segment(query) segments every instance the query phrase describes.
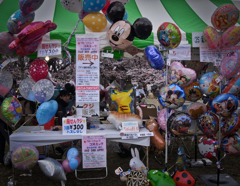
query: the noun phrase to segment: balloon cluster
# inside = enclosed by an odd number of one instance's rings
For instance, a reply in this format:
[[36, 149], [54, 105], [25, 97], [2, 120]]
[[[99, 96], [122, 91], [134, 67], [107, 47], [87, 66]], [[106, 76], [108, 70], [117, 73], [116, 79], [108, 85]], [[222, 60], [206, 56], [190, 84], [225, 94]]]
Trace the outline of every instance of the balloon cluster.
[[67, 152], [67, 158], [64, 159], [62, 163], [62, 166], [65, 171], [68, 172], [74, 171], [80, 164], [81, 162], [81, 158], [79, 152], [76, 148], [70, 148]]

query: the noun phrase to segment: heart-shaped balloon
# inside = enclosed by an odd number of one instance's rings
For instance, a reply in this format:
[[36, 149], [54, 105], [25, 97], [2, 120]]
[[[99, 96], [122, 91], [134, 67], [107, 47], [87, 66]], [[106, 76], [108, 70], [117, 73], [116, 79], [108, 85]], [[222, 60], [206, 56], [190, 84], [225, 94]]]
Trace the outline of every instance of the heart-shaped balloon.
[[209, 48], [217, 50], [220, 50], [220, 44], [221, 38], [220, 40], [220, 35], [215, 28], [211, 27], [212, 26], [208, 26], [204, 29], [203, 33], [205, 40], [206, 40], [209, 47]]
[[[169, 109], [165, 108], [161, 110], [160, 111], [158, 114], [157, 118], [158, 124], [163, 131], [167, 130], [166, 129], [167, 123], [167, 110]], [[168, 115], [169, 118], [175, 111], [173, 110], [172, 109]]]
[[222, 118], [222, 120], [220, 120], [220, 123], [222, 135], [229, 135], [235, 132], [237, 132], [240, 126], [240, 116], [238, 114], [234, 113], [231, 116], [231, 117]]
[[222, 47], [229, 47], [234, 46], [238, 43], [240, 42], [240, 26], [233, 26], [229, 28], [223, 33], [222, 38]]
[[48, 65], [44, 60], [40, 59], [35, 59], [37, 60], [34, 60], [31, 64], [29, 68], [29, 72], [33, 80], [37, 82], [38, 81], [42, 79], [45, 79], [47, 77], [48, 73], [49, 70]]
[[188, 101], [195, 102], [201, 98], [202, 96], [202, 94], [200, 90], [199, 83], [195, 82], [192, 82], [191, 84], [185, 87], [184, 86], [185, 95], [186, 93], [186, 98]]
[[200, 88], [202, 93], [210, 96], [215, 96], [219, 94], [220, 89], [219, 84], [216, 80], [219, 76], [219, 74], [211, 72], [205, 74], [200, 78], [199, 85], [200, 83]]
[[188, 106], [187, 111], [188, 114], [190, 115], [191, 119], [195, 120], [199, 118], [203, 113], [207, 112], [207, 108], [205, 104], [196, 102], [197, 103], [194, 103]]
[[185, 68], [180, 62], [172, 62], [170, 66], [168, 80], [169, 84], [176, 84], [182, 87], [184, 87], [192, 83], [196, 78], [196, 72], [193, 70], [189, 68]]
[[164, 67], [164, 63], [165, 63], [163, 58], [161, 54], [155, 46], [151, 45], [152, 46], [148, 46], [145, 48], [145, 52], [149, 65], [153, 68], [157, 70], [162, 70], [163, 65]]

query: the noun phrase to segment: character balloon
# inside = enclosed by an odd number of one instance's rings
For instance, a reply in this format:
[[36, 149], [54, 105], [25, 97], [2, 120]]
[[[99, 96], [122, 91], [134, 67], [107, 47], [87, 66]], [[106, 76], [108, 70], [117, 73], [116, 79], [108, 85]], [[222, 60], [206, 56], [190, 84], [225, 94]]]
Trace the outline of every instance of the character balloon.
[[240, 153], [240, 137], [238, 133], [235, 133], [229, 136], [225, 136], [222, 140], [221, 145], [222, 150], [226, 153], [230, 155], [232, 155]]
[[226, 93], [231, 94], [237, 96], [240, 91], [240, 75], [236, 76], [235, 78], [233, 78], [228, 82], [226, 88], [225, 86], [222, 93]]
[[50, 81], [46, 79], [41, 79], [43, 80], [39, 80], [34, 86], [33, 89], [33, 93], [35, 98], [38, 102], [42, 103], [49, 100], [53, 95], [54, 93], [54, 87], [51, 81]]
[[3, 70], [1, 70], [0, 73], [0, 95], [5, 96], [10, 90], [12, 88], [13, 80], [12, 74], [10, 72]]
[[207, 95], [210, 96], [215, 96], [219, 94], [220, 89], [219, 84], [216, 80], [219, 76], [220, 75], [212, 72], [210, 72], [205, 74], [200, 78], [199, 85], [200, 83], [200, 88], [202, 93]]
[[221, 131], [223, 135], [229, 135], [235, 132], [237, 132], [240, 126], [240, 116], [238, 114], [234, 113], [229, 117], [223, 118], [220, 120]]
[[148, 46], [145, 48], [145, 52], [149, 65], [153, 68], [157, 70], [162, 70], [163, 67], [165, 63], [163, 58], [161, 54], [155, 46], [151, 45], [152, 46]]
[[209, 159], [211, 159], [215, 157], [216, 157], [217, 149], [216, 143], [216, 139], [214, 138], [209, 138], [205, 136], [204, 136], [202, 137], [201, 137], [198, 143], [199, 151], [201, 155]]
[[200, 99], [201, 99], [202, 95], [201, 91], [200, 90], [199, 83], [195, 82], [192, 82], [191, 84], [185, 87], [184, 86], [184, 90], [186, 94], [186, 99], [189, 101], [195, 102]]
[[206, 40], [209, 47], [209, 48], [217, 50], [220, 50], [220, 44], [221, 40], [220, 39], [220, 35], [215, 28], [211, 27], [212, 26], [208, 26], [204, 29], [203, 33], [205, 40]]
[[29, 73], [34, 81], [36, 81], [36, 82], [42, 79], [45, 79], [47, 77], [48, 73], [49, 70], [48, 65], [44, 60], [40, 59], [35, 59], [31, 64], [29, 68]]
[[205, 104], [196, 102], [197, 103], [193, 103], [187, 107], [187, 113], [190, 115], [191, 119], [195, 120], [199, 118], [203, 113], [207, 112], [207, 108]]

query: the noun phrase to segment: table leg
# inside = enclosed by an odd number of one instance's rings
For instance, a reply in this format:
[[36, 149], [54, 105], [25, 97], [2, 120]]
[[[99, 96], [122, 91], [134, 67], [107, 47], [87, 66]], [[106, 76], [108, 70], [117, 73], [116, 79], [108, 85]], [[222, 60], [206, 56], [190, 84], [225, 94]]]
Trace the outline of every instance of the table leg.
[[148, 147], [146, 147], [146, 165], [149, 170], [149, 156]]

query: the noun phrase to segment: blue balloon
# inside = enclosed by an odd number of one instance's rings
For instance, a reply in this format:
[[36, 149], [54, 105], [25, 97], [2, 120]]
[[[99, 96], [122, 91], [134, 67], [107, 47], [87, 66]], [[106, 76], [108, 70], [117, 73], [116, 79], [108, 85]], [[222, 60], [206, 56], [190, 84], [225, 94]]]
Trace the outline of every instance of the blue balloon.
[[84, 0], [83, 3], [83, 10], [86, 12], [97, 12], [104, 8], [105, 4], [106, 4], [106, 0]]
[[152, 46], [148, 46], [145, 48], [145, 52], [149, 65], [153, 68], [157, 70], [162, 70], [163, 67], [165, 63], [163, 58], [161, 54], [155, 46], [151, 45]]
[[34, 96], [33, 92], [34, 91], [30, 92], [27, 98], [27, 99], [31, 101], [35, 101], [36, 100]]
[[43, 125], [50, 121], [55, 115], [58, 109], [58, 103], [54, 100], [50, 100], [52, 101], [45, 102], [40, 105], [37, 111], [36, 116], [37, 120], [39, 124], [39, 125]]
[[78, 163], [77, 159], [73, 158], [69, 161], [69, 167], [73, 170], [74, 170], [78, 167]]
[[[127, 20], [128, 18], [128, 14], [126, 10], [125, 9], [125, 14], [123, 18], [123, 20]], [[105, 15], [107, 20], [112, 24], [113, 24], [113, 22], [109, 20], [108, 16], [106, 15], [108, 14]]]
[[67, 159], [70, 160], [73, 158], [77, 157], [78, 155], [78, 150], [75, 148], [70, 148], [67, 153]]

